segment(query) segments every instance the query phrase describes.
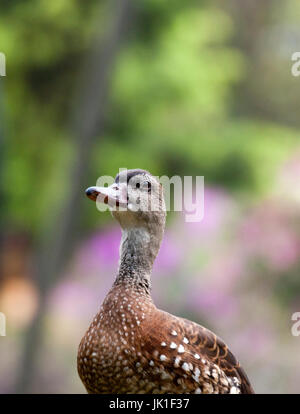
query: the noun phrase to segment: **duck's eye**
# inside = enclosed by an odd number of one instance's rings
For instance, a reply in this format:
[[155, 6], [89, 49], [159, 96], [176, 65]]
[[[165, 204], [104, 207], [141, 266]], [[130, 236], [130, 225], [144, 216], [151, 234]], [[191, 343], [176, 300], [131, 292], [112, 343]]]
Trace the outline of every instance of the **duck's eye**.
[[138, 183], [140, 182], [136, 183], [136, 188], [140, 188], [140, 183]]
[[151, 183], [149, 182], [147, 182], [147, 189], [148, 193], [151, 192]]

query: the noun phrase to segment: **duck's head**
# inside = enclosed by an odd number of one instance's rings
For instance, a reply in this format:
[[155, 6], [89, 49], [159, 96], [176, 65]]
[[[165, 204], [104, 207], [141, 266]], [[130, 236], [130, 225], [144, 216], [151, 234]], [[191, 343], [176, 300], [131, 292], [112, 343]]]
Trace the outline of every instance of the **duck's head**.
[[166, 211], [162, 186], [156, 178], [147, 171], [139, 169], [121, 171], [116, 177], [114, 183], [108, 187], [91, 187], [86, 190], [86, 194], [89, 198], [98, 203], [103, 203], [108, 205], [112, 214], [119, 222], [123, 229], [138, 228], [155, 229], [164, 228], [165, 223]]

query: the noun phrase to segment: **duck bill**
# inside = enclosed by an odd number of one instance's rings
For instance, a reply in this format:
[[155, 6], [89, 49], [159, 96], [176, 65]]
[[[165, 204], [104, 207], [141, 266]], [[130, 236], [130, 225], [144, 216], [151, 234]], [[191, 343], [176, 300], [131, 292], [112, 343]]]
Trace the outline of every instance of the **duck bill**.
[[109, 205], [109, 207], [122, 208], [127, 208], [127, 190], [125, 197], [125, 192], [122, 187], [122, 192], [120, 188], [115, 189], [115, 183], [111, 186], [107, 187], [97, 187], [99, 186], [90, 187], [86, 190], [86, 194], [88, 198], [95, 202]]

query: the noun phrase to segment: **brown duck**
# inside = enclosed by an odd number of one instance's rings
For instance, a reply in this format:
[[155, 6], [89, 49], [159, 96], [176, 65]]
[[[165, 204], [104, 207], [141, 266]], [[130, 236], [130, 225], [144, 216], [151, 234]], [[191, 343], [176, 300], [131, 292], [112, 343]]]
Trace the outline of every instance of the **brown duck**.
[[85, 191], [89, 198], [100, 203], [108, 204], [113, 216], [118, 220], [122, 229], [119, 269], [116, 278], [101, 307], [80, 343], [78, 354], [78, 369], [79, 375], [88, 393], [177, 393], [239, 393], [250, 394], [254, 392], [244, 371], [225, 343], [212, 332], [198, 324], [157, 309], [151, 297], [151, 270], [162, 240], [165, 226], [166, 211], [161, 185], [149, 172], [137, 169], [123, 171], [117, 175], [114, 184], [109, 187], [91, 187]]

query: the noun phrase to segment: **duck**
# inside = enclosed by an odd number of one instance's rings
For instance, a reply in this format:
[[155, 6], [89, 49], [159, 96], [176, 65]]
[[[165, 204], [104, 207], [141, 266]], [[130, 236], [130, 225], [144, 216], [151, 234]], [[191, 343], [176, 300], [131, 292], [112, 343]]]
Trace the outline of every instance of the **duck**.
[[253, 389], [245, 372], [236, 358], [222, 339], [208, 329], [192, 321], [171, 314], [156, 307], [151, 296], [151, 272], [163, 238], [166, 220], [166, 209], [162, 186], [158, 179], [149, 172], [142, 169], [120, 171], [110, 187], [90, 187], [85, 191], [88, 198], [108, 208], [121, 227], [120, 256], [118, 270], [111, 288], [81, 341], [78, 349], [77, 368], [79, 376], [86, 390], [90, 394], [233, 394], [254, 394]]

